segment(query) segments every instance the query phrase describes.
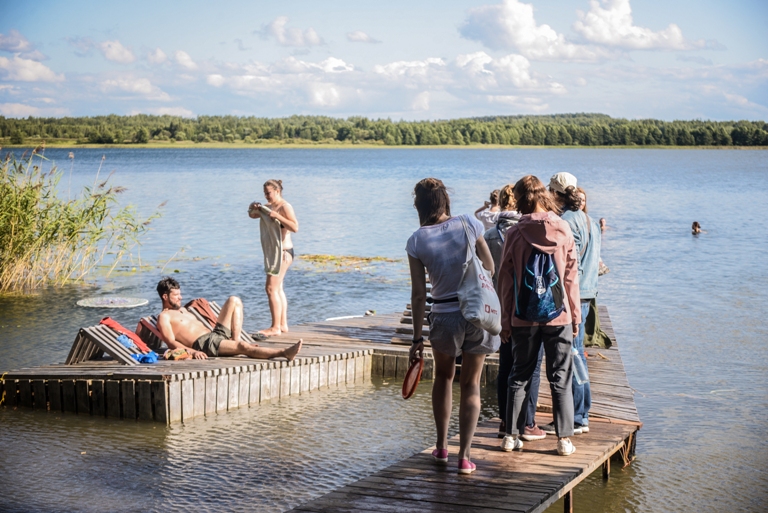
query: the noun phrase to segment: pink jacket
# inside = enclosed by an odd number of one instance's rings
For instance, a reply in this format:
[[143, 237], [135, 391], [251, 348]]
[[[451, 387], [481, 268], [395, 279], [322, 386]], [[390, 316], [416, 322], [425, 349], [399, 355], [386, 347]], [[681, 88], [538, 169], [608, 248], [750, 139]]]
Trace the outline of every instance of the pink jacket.
[[568, 325], [579, 326], [581, 319], [578, 272], [578, 258], [572, 233], [568, 223], [552, 212], [524, 215], [518, 224], [508, 229], [497, 279], [497, 286], [502, 312], [501, 324], [503, 330], [507, 331], [512, 327], [523, 327], [537, 324], [515, 318], [515, 297], [514, 282], [521, 283], [523, 271], [534, 246], [543, 253], [552, 254], [557, 270], [565, 288], [565, 310], [560, 316], [544, 325], [559, 326]]

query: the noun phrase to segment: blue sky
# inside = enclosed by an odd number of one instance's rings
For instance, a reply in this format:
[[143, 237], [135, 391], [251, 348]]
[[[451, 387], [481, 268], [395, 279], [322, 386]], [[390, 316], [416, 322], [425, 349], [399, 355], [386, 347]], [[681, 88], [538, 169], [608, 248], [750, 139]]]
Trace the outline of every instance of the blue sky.
[[764, 0], [723, 1], [675, 0], [551, 0], [333, 1], [286, 0], [280, 3], [238, 0], [166, 2], [138, 0], [120, 3], [82, 0], [24, 2], [0, 0], [0, 115], [12, 117], [151, 113], [188, 116], [233, 114], [272, 117], [300, 114], [405, 119], [436, 119], [492, 115], [598, 112], [617, 117], [672, 119], [768, 119], [768, 3]]

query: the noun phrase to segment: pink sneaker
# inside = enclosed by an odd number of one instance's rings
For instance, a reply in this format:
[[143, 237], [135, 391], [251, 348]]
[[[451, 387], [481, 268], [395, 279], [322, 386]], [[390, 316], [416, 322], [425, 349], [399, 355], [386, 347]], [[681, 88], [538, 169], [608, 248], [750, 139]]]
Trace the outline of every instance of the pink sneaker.
[[444, 464], [447, 464], [448, 460], [448, 449], [436, 449], [432, 451], [432, 455], [435, 461], [436, 462]]
[[458, 474], [470, 474], [476, 470], [476, 465], [466, 459], [460, 459], [458, 463]]
[[524, 434], [521, 435], [522, 440], [531, 441], [545, 439], [548, 434], [536, 425], [532, 427], [526, 426], [524, 430]]

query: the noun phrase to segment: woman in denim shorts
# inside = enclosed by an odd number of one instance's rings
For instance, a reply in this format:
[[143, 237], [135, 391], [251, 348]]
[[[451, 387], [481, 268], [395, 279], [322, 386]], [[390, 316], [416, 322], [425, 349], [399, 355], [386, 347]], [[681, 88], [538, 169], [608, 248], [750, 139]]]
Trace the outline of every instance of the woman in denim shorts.
[[452, 390], [456, 357], [463, 356], [460, 378], [461, 392], [459, 415], [460, 441], [458, 468], [459, 474], [471, 474], [476, 468], [470, 460], [470, 446], [480, 412], [480, 379], [486, 355], [495, 352], [501, 343], [499, 337], [493, 337], [464, 319], [460, 311], [457, 295], [467, 251], [468, 240], [461, 218], [463, 218], [476, 245], [477, 254], [485, 268], [493, 272], [493, 260], [483, 236], [483, 225], [471, 216], [451, 217], [448, 192], [442, 181], [434, 178], [427, 178], [416, 184], [414, 191], [414, 205], [418, 212], [421, 227], [408, 239], [406, 247], [412, 283], [412, 305], [414, 337], [410, 352], [411, 361], [423, 355], [422, 319], [424, 318], [427, 297], [425, 271], [429, 273], [433, 303], [430, 319], [429, 337], [435, 364], [435, 377], [432, 393], [432, 399], [437, 435], [436, 449], [432, 452], [436, 461], [443, 464], [448, 463], [447, 437], [452, 407]]

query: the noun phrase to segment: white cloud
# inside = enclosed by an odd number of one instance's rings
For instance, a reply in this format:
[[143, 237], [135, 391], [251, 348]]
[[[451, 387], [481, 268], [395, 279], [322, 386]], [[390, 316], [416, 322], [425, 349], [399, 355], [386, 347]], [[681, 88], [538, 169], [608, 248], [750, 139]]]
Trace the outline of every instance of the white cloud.
[[411, 102], [410, 106], [411, 110], [420, 111], [425, 111], [429, 110], [430, 104], [430, 96], [431, 96], [429, 91], [425, 91], [418, 94]]
[[579, 21], [575, 22], [573, 28], [588, 41], [603, 45], [629, 49], [661, 49], [684, 50], [696, 48], [703, 48], [707, 44], [703, 41], [689, 42], [683, 37], [681, 29], [675, 24], [670, 24], [666, 29], [654, 32], [650, 29], [634, 25], [630, 4], [630, 0], [590, 0], [590, 10], [586, 14], [579, 12]]
[[0, 51], [18, 54], [22, 57], [31, 60], [37, 61], [46, 60], [48, 57], [43, 54], [39, 51], [20, 33], [16, 29], [11, 29], [7, 35], [0, 34]]
[[323, 83], [316, 83], [309, 86], [309, 93], [310, 103], [315, 106], [322, 107], [337, 106], [340, 101], [340, 94], [338, 89], [333, 84]]
[[562, 60], [593, 61], [606, 56], [605, 52], [568, 42], [563, 35], [558, 33], [547, 24], [537, 25], [534, 17], [532, 5], [523, 3], [518, 0], [504, 0], [502, 4], [487, 5], [469, 10], [467, 18], [459, 30], [462, 36], [468, 39], [475, 40], [494, 50], [504, 50], [515, 49], [528, 58], [536, 60]]
[[446, 63], [440, 58], [429, 58], [419, 61], [398, 61], [382, 65], [378, 65], [374, 66], [374, 73], [381, 75], [389, 79], [400, 79], [404, 78], [421, 80], [426, 79], [428, 75], [440, 71], [446, 67]]
[[0, 57], [0, 70], [4, 70], [6, 74], [5, 80], [17, 81], [34, 82], [40, 81], [45, 82], [56, 82], [64, 80], [64, 75], [55, 73], [49, 68], [39, 62], [15, 56], [12, 58]]
[[220, 74], [209, 74], [206, 80], [209, 85], [216, 87], [220, 87], [225, 84], [226, 80], [225, 77]]
[[107, 60], [124, 64], [131, 63], [137, 60], [131, 50], [125, 47], [117, 40], [107, 41], [99, 43], [99, 49]]
[[481, 91], [508, 91], [512, 89], [532, 91], [546, 91], [556, 94], [561, 94], [565, 92], [564, 86], [552, 81], [541, 83], [531, 75], [529, 60], [520, 55], [512, 54], [495, 59], [483, 51], [470, 54], [457, 56], [454, 65], [457, 71], [457, 78], [463, 78], [467, 83], [468, 87]]
[[281, 46], [305, 47], [316, 46], [324, 44], [323, 40], [312, 27], [302, 31], [300, 28], [286, 27], [289, 20], [288, 16], [280, 16], [267, 25], [263, 26], [261, 30], [254, 32], [260, 34], [265, 40], [272, 36]]
[[167, 61], [167, 56], [163, 50], [158, 47], [147, 54], [147, 59], [150, 63], [155, 64], [161, 64]]
[[170, 96], [145, 78], [121, 77], [120, 78], [104, 80], [101, 84], [101, 90], [107, 93], [117, 91], [143, 96], [147, 99], [152, 100], [166, 101], [170, 100]]
[[347, 40], [351, 42], [370, 43], [372, 44], [381, 43], [381, 41], [377, 40], [366, 33], [362, 31], [354, 31], [346, 34]]
[[176, 62], [183, 67], [187, 69], [194, 70], [198, 68], [198, 66], [186, 52], [179, 50], [174, 53], [174, 55]]
[[0, 103], [0, 115], [13, 118], [22, 118], [31, 116], [36, 117], [61, 116], [69, 114], [68, 109], [58, 108], [41, 108], [19, 103]]
[[182, 107], [157, 107], [159, 108], [139, 109], [134, 109], [128, 114], [131, 116], [142, 114], [167, 115], [190, 118], [195, 117], [194, 113], [190, 110]]

